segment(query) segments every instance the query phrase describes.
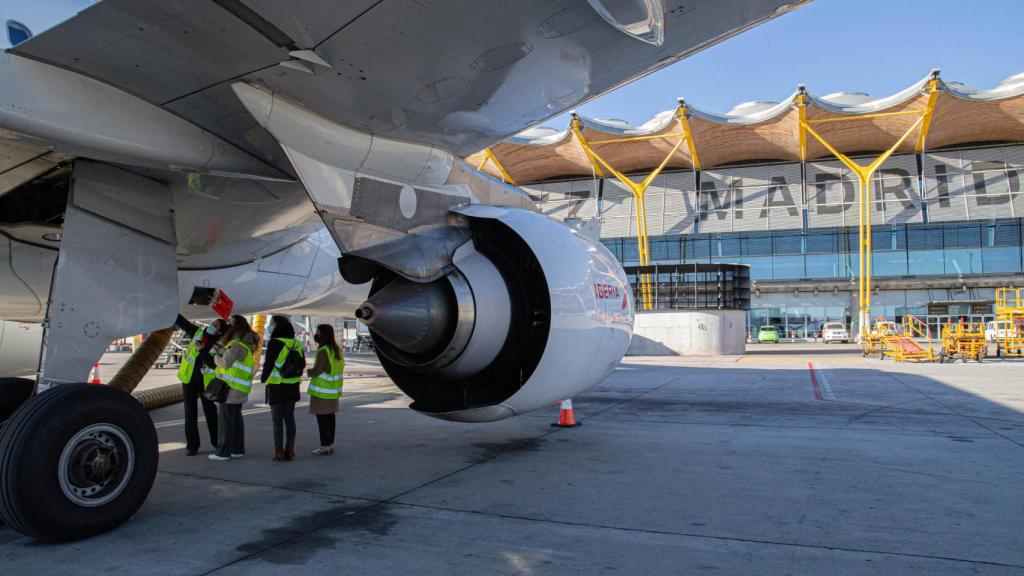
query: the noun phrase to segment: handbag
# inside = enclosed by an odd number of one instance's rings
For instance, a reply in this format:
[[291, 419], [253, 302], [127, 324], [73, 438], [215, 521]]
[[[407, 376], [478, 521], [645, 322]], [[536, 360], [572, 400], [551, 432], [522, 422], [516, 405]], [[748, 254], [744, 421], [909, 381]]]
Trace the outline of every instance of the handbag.
[[221, 403], [225, 402], [228, 392], [228, 385], [222, 380], [218, 378], [214, 378], [203, 392], [203, 396], [209, 400], [216, 403]]

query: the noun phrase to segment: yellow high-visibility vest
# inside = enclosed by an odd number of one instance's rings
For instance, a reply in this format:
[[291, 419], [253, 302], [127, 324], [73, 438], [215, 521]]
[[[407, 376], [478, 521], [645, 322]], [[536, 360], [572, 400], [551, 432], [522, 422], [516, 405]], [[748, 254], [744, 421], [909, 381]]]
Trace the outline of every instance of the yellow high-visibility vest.
[[234, 345], [238, 345], [245, 349], [246, 354], [241, 361], [235, 361], [231, 366], [224, 368], [217, 366], [215, 370], [216, 378], [220, 379], [226, 383], [230, 387], [247, 394], [251, 391], [253, 375], [254, 356], [252, 350], [239, 339], [234, 339], [225, 346], [226, 350], [230, 348]]
[[203, 333], [202, 329], [197, 329], [192, 339], [189, 343], [181, 359], [181, 364], [177, 373], [177, 377], [181, 383], [186, 384], [190, 383], [195, 367], [196, 360], [198, 355], [198, 344], [202, 337]]
[[290, 350], [294, 350], [302, 355], [302, 350], [298, 340], [290, 338], [275, 338], [284, 344], [283, 348], [279, 353], [275, 361], [273, 370], [266, 383], [267, 385], [278, 384], [295, 384], [301, 382], [301, 375], [288, 378], [281, 376], [280, 371]]
[[309, 383], [308, 392], [312, 396], [324, 399], [337, 399], [341, 397], [342, 393], [344, 361], [343, 355], [338, 359], [331, 348], [326, 346], [323, 346], [318, 349], [318, 353], [322, 350], [326, 351], [330, 366], [328, 371], [312, 378]]

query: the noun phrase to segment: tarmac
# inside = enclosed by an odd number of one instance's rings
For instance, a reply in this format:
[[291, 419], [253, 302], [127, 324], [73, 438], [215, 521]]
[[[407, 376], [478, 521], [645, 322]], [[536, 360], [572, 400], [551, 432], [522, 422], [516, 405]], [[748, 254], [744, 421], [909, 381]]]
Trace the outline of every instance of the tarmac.
[[[453, 424], [416, 414], [369, 354], [349, 354], [335, 456], [319, 457], [309, 454], [318, 444], [315, 422], [304, 402], [297, 410], [299, 456], [294, 462], [272, 463], [271, 421], [260, 386], [246, 407], [247, 457], [212, 463], [206, 437], [199, 456], [185, 456], [180, 404], [151, 412], [161, 439], [160, 471], [148, 501], [132, 520], [111, 533], [68, 545], [39, 544], [0, 526], [0, 574], [292, 575], [297, 574], [752, 574], [1024, 574], [1024, 361], [941, 364], [905, 364], [862, 358], [856, 346], [812, 344], [749, 345], [747, 355], [710, 358], [630, 357], [601, 385], [575, 401], [578, 429], [554, 428], [558, 407], [491, 424]], [[152, 370], [144, 385], [174, 382], [173, 369]], [[106, 379], [122, 358], [107, 354], [100, 367]]]

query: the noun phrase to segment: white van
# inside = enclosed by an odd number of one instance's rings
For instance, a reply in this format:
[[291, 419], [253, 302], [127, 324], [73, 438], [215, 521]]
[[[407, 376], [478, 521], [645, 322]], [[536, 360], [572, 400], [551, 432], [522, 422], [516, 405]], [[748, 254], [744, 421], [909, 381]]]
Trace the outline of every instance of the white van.
[[1006, 338], [1016, 338], [1016, 330], [1009, 320], [1000, 320], [998, 321], [991, 321], [987, 323], [985, 331], [986, 340], [989, 342]]
[[824, 324], [822, 328], [822, 336], [823, 342], [827, 344], [831, 342], [839, 342], [848, 343], [850, 339], [849, 334], [845, 326], [842, 322], [830, 321]]

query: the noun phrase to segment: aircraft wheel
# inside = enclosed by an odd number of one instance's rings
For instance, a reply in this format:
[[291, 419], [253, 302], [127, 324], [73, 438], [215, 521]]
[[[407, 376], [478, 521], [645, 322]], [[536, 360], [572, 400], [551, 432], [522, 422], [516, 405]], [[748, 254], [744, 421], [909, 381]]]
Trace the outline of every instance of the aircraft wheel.
[[127, 393], [107, 386], [68, 383], [36, 395], [18, 410], [0, 433], [0, 517], [6, 525], [32, 537], [52, 541], [76, 540], [111, 530], [130, 518], [144, 502], [153, 484], [158, 464], [158, 440], [152, 421], [144, 408]]
[[31, 397], [35, 382], [31, 379], [19, 378], [0, 378], [0, 424], [9, 419], [17, 409]]

